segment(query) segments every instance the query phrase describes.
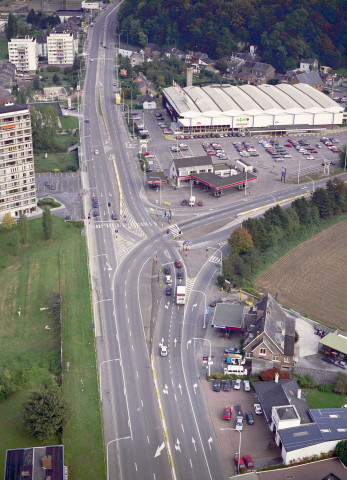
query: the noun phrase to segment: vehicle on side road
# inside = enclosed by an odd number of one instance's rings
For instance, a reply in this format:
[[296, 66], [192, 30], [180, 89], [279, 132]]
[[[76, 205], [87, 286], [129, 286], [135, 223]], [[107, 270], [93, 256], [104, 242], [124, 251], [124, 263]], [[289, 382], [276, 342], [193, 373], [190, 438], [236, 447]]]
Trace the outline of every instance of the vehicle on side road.
[[182, 263], [178, 260], [176, 260], [175, 263], [175, 267], [177, 268], [181, 268], [182, 267]]
[[173, 287], [170, 286], [166, 287], [165, 293], [167, 296], [171, 296], [172, 294], [172, 288]]
[[227, 354], [240, 354], [240, 350], [238, 348], [234, 347], [227, 347], [229, 348], [225, 348], [224, 353]]
[[245, 465], [243, 459], [237, 455], [235, 455], [234, 458], [234, 462], [236, 467], [239, 471], [245, 468]]
[[184, 274], [182, 270], [179, 270], [177, 273], [177, 277], [179, 280], [183, 280], [184, 276]]
[[210, 307], [215, 307], [217, 303], [222, 303], [222, 299], [218, 298], [220, 299], [216, 299], [210, 302]]
[[171, 275], [166, 275], [165, 279], [165, 283], [169, 285], [173, 284], [172, 283], [172, 279]]

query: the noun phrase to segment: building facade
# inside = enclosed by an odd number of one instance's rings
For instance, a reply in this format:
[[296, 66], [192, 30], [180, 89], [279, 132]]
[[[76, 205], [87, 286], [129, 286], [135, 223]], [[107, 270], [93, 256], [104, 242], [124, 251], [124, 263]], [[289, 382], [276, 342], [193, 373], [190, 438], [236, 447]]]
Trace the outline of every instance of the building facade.
[[9, 61], [15, 65], [17, 70], [21, 72], [35, 73], [38, 68], [38, 57], [37, 52], [36, 39], [28, 37], [20, 37], [16, 38], [12, 38], [10, 42], [8, 42]]
[[47, 38], [47, 46], [48, 64], [59, 65], [72, 65], [74, 61], [75, 54], [75, 50], [74, 37], [72, 33], [51, 33]]
[[0, 220], [8, 212], [17, 219], [22, 214], [29, 214], [37, 211], [37, 206], [34, 165], [33, 147], [32, 142], [32, 132], [29, 108], [25, 105], [18, 105], [12, 104], [10, 105], [0, 106]]

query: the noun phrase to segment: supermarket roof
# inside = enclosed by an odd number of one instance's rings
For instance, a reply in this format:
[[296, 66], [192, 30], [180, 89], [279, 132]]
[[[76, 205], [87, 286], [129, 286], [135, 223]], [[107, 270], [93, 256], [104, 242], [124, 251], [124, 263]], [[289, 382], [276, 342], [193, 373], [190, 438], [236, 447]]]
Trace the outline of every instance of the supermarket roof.
[[347, 354], [347, 337], [344, 336], [339, 334], [333, 333], [329, 333], [319, 341], [319, 343], [326, 346], [345, 354]]
[[219, 117], [246, 114], [250, 115], [267, 113], [271, 114], [290, 113], [298, 113], [303, 111], [316, 112], [321, 112], [327, 109], [331, 112], [343, 112], [343, 107], [321, 92], [306, 84], [299, 84], [295, 85], [281, 84], [275, 86], [266, 84], [258, 86], [249, 85], [237, 86], [213, 84], [202, 87], [191, 86], [182, 88], [177, 85], [164, 89], [164, 96], [180, 116], [187, 118], [206, 117]]

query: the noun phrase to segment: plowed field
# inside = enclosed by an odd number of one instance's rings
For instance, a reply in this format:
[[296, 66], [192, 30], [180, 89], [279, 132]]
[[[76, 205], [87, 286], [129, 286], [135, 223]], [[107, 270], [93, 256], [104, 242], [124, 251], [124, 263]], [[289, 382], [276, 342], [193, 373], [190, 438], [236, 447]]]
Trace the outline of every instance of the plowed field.
[[347, 330], [347, 220], [331, 227], [296, 247], [257, 278], [255, 285], [257, 291], [274, 295], [278, 291], [278, 300], [282, 305], [299, 311], [302, 315], [307, 314], [310, 318], [335, 327]]

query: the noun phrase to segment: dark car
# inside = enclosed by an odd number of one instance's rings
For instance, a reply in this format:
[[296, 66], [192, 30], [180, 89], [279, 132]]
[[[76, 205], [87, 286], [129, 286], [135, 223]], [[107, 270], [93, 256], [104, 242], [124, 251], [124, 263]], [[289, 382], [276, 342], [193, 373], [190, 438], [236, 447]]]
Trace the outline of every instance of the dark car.
[[113, 220], [117, 220], [118, 218], [117, 214], [116, 213], [112, 213], [111, 215], [111, 219]]
[[182, 200], [181, 203], [182, 206], [187, 206], [188, 204], [187, 200]]
[[168, 288], [167, 286], [165, 292], [167, 296], [171, 296], [172, 294], [172, 287], [168, 286]]
[[232, 383], [230, 379], [227, 379], [225, 382], [223, 390], [226, 391], [231, 391]]
[[181, 280], [185, 277], [184, 276], [183, 270], [182, 272], [181, 270], [177, 272], [177, 277], [180, 281]]
[[169, 275], [170, 273], [170, 267], [168, 266], [164, 266], [163, 271], [165, 275]]
[[221, 379], [217, 378], [214, 380], [213, 387], [213, 391], [218, 392], [221, 390]]
[[254, 418], [252, 413], [250, 412], [246, 412], [245, 414], [246, 420], [249, 425], [253, 425], [254, 423]]
[[330, 364], [334, 364], [334, 359], [330, 357], [322, 357], [322, 360]]
[[240, 350], [238, 348], [232, 347], [228, 347], [230, 348], [225, 348], [224, 353], [228, 354], [231, 353], [236, 354], [240, 354]]
[[197, 205], [201, 207], [202, 205], [203, 207], [203, 201], [201, 200], [199, 200], [197, 204]]
[[46, 181], [44, 185], [48, 187], [52, 186], [51, 185], [50, 182]]
[[93, 213], [93, 216], [96, 217], [100, 216], [100, 212], [97, 210], [96, 209]]
[[217, 303], [221, 303], [222, 301], [222, 299], [216, 299], [210, 302], [210, 307], [215, 307]]

